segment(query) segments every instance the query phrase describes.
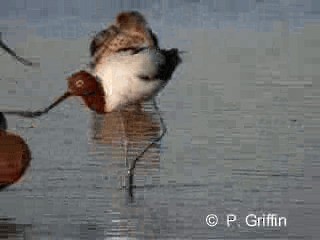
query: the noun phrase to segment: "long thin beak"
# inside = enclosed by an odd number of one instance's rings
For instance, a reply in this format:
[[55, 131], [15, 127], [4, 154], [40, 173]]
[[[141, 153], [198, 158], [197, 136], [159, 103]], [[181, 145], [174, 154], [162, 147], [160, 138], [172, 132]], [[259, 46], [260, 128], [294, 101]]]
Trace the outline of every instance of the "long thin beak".
[[63, 101], [70, 96], [71, 96], [71, 93], [67, 91], [68, 92], [66, 92], [61, 96], [57, 99], [50, 105], [42, 111], [42, 113], [46, 113], [50, 111], [53, 108], [59, 104]]
[[70, 96], [71, 96], [71, 93], [67, 91], [50, 105], [44, 109], [43, 110], [33, 111], [3, 111], [1, 112], [5, 114], [18, 115], [24, 117], [31, 118], [38, 117], [46, 113], [47, 113], [53, 108]]

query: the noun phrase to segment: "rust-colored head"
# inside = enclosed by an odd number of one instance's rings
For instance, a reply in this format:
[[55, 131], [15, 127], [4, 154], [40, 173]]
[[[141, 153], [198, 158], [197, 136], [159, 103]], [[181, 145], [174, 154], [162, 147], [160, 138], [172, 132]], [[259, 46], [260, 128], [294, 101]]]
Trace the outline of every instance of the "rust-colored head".
[[82, 70], [78, 72], [73, 74], [67, 79], [68, 83], [68, 91], [70, 95], [83, 97], [82, 98], [83, 100], [86, 105], [92, 110], [98, 113], [104, 113], [105, 111], [105, 101], [104, 92], [101, 83], [97, 81], [96, 77], [95, 77], [91, 74], [85, 71]]
[[80, 71], [73, 74], [67, 78], [68, 84], [68, 89], [63, 95], [58, 98], [50, 105], [42, 111], [41, 110], [40, 115], [49, 111], [67, 98], [71, 96], [81, 96], [85, 103], [90, 109], [99, 113], [105, 113], [105, 101], [104, 92], [101, 83], [97, 81], [95, 77], [89, 73], [82, 70]]
[[82, 70], [73, 74], [69, 77], [67, 78], [68, 84], [68, 91], [70, 95], [77, 96], [87, 96], [92, 95], [97, 91], [100, 86], [100, 84], [93, 75], [85, 71]]

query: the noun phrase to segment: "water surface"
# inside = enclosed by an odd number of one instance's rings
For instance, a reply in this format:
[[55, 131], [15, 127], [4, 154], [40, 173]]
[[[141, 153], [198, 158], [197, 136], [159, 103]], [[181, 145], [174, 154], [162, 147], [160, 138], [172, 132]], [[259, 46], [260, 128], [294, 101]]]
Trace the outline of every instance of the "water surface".
[[[58, 239], [104, 239], [108, 237], [126, 237], [136, 239], [163, 239], [167, 238], [190, 239], [310, 239], [319, 235], [318, 223], [319, 203], [319, 133], [318, 129], [320, 89], [318, 85], [320, 29], [317, 12], [317, 1], [180, 1], [179, 6], [167, 1], [151, 3], [137, 1], [107, 4], [100, 1], [89, 5], [87, 1], [73, 1], [69, 4], [58, 1], [38, 5], [38, 1], [10, 1], [0, 11], [0, 28], [6, 40], [21, 54], [40, 61], [40, 68], [24, 67], [5, 54], [1, 52], [0, 109], [37, 109], [46, 105], [66, 89], [65, 77], [88, 64], [90, 36], [110, 21], [118, 11], [130, 8], [140, 9], [150, 20], [150, 24], [159, 35], [161, 45], [165, 47], [178, 47], [188, 52], [170, 82], [159, 96], [158, 102], [169, 131], [161, 142], [149, 150], [137, 165], [135, 177], [134, 201], [130, 201], [127, 192], [119, 187], [126, 173], [125, 160], [125, 145], [128, 146], [128, 161], [132, 160], [152, 139], [161, 133], [159, 118], [151, 104], [147, 103], [142, 113], [118, 113], [102, 116], [88, 111], [78, 99], [70, 99], [45, 116], [32, 120], [7, 115], [8, 129], [22, 136], [27, 142], [32, 152], [32, 162], [22, 181], [0, 192], [0, 238], [45, 239], [52, 235]], [[229, 212], [243, 218], [249, 214], [277, 213], [288, 218], [287, 228], [250, 228], [244, 225], [227, 227], [224, 220]], [[211, 213], [218, 215], [220, 220], [215, 228], [207, 226], [204, 219]]]

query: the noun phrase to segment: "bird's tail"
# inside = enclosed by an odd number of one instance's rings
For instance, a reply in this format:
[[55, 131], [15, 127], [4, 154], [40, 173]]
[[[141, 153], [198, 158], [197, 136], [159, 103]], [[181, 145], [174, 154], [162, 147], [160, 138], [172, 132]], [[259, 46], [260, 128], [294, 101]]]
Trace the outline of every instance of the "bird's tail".
[[177, 48], [173, 48], [168, 50], [166, 49], [162, 49], [161, 52], [164, 56], [165, 58], [165, 62], [161, 68], [162, 68], [160, 72], [161, 76], [159, 76], [159, 78], [165, 80], [169, 80], [171, 77], [176, 68], [182, 61], [181, 57], [180, 56], [179, 51]]

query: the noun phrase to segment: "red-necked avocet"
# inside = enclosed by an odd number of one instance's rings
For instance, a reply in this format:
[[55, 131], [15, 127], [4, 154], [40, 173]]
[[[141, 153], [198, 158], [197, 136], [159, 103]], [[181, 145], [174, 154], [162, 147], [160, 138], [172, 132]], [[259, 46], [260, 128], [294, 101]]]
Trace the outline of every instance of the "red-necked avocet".
[[[154, 106], [158, 113], [159, 111], [154, 98], [157, 94], [167, 83], [181, 60], [178, 49], [160, 49], [158, 45], [158, 41], [155, 35], [149, 27], [144, 17], [139, 13], [134, 11], [120, 13], [116, 18], [116, 22], [106, 29], [98, 33], [93, 39], [90, 45], [90, 51], [92, 58], [91, 69], [78, 71], [67, 78], [68, 86], [68, 90], [52, 104], [48, 107], [41, 111], [33, 112], [20, 112], [19, 114], [24, 116], [35, 117], [47, 112], [68, 97], [73, 96], [80, 96], [88, 108], [98, 113], [106, 113], [120, 110], [129, 105], [136, 105], [148, 100], [153, 100]], [[142, 153], [137, 156], [137, 160], [156, 142], [162, 138], [167, 130], [159, 113], [163, 131], [159, 138], [155, 139]], [[136, 160], [128, 170], [132, 182], [132, 172], [135, 166]]]

